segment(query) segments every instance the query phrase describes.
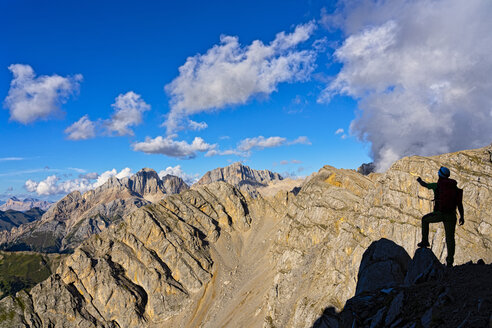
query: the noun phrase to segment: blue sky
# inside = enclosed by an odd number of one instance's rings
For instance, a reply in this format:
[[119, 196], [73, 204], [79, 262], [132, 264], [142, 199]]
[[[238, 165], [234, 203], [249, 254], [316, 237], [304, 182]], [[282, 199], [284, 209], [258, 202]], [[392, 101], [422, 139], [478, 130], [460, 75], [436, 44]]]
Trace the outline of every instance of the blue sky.
[[[56, 200], [73, 189], [87, 190], [111, 175], [125, 176], [145, 167], [180, 175], [191, 181], [209, 170], [239, 161], [257, 169], [266, 169], [299, 176], [309, 175], [326, 164], [353, 169], [374, 158], [382, 171], [399, 157], [414, 154], [424, 155], [486, 145], [492, 141], [490, 123], [492, 116], [490, 75], [482, 73], [491, 71], [489, 27], [490, 1], [475, 1], [464, 10], [459, 2], [395, 1], [393, 5], [368, 1], [358, 2], [307, 1], [178, 1], [0, 1], [0, 97], [3, 101], [0, 113], [0, 200], [15, 195]], [[469, 28], [469, 21], [479, 22]], [[452, 51], [455, 61], [448, 61]], [[435, 49], [444, 54], [440, 59]]]

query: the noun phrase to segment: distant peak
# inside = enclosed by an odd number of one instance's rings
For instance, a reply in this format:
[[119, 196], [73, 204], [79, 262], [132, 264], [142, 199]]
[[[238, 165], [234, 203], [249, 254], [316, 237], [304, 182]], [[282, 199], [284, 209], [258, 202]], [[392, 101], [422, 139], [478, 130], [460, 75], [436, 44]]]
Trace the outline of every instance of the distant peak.
[[140, 173], [149, 172], [156, 173], [156, 171], [154, 169], [145, 167], [146, 168], [143, 168], [136, 173]]

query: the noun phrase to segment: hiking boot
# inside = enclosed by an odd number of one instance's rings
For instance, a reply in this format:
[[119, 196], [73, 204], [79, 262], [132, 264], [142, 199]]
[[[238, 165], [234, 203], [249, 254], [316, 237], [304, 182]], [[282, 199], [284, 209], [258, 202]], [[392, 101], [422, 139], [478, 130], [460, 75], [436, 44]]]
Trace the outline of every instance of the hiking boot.
[[424, 241], [421, 242], [416, 245], [420, 248], [426, 248], [430, 246], [430, 244], [428, 242]]

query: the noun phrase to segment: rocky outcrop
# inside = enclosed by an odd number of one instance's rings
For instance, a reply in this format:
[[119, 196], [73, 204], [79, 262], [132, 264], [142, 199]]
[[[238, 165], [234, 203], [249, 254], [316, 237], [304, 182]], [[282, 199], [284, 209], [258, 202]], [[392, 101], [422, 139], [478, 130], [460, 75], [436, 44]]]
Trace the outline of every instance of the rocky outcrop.
[[77, 191], [72, 192], [56, 203], [37, 221], [22, 225], [0, 235], [1, 248], [7, 250], [31, 250], [45, 252], [68, 252], [72, 250], [91, 235], [102, 231], [108, 227], [111, 223], [118, 222], [123, 216], [140, 207], [159, 200], [166, 195], [180, 192], [189, 188], [182, 179], [174, 176], [165, 176], [162, 180], [153, 169], [144, 168], [131, 177], [120, 179], [113, 176], [100, 186], [83, 194]]
[[[433, 195], [415, 181], [417, 175], [428, 181], [437, 180], [437, 171], [442, 164], [449, 167], [460, 188], [464, 189], [466, 224], [456, 230], [456, 265], [483, 259], [486, 264], [492, 262], [492, 193], [492, 166], [489, 147], [427, 158], [417, 156], [400, 159], [387, 172], [362, 175], [353, 170], [342, 170], [326, 166], [305, 181], [297, 194], [280, 190], [275, 196], [251, 195], [223, 181], [197, 186], [178, 195], [172, 195], [127, 214], [121, 221], [82, 243], [64, 262], [50, 279], [35, 287], [27, 294], [33, 303], [22, 308], [16, 305], [22, 295], [0, 301], [0, 308], [27, 322], [39, 320], [43, 325], [68, 326], [73, 322], [90, 327], [243, 327], [310, 327], [324, 313], [338, 324], [337, 310], [361, 308], [357, 325], [364, 326], [369, 314], [376, 326], [398, 326], [406, 320], [406, 310], [419, 306], [407, 296], [416, 289], [436, 312], [422, 313], [427, 318], [433, 318], [441, 303], [466, 291], [466, 287], [446, 294], [440, 287], [422, 288], [425, 284], [433, 284], [440, 275], [434, 261], [423, 250], [411, 262], [405, 253], [413, 254], [420, 239], [420, 218], [431, 210]], [[374, 266], [398, 272], [380, 276], [392, 278], [391, 287], [366, 283], [369, 288], [357, 290], [359, 266], [367, 249], [360, 281], [371, 278]], [[432, 224], [430, 250], [442, 262], [446, 256], [442, 224]], [[422, 277], [408, 272], [421, 267], [429, 268]], [[478, 291], [479, 299], [486, 300], [490, 289]], [[72, 305], [71, 309], [58, 308], [58, 299]], [[476, 302], [475, 296], [465, 295], [465, 302]], [[456, 275], [451, 281], [461, 281], [464, 276]], [[393, 250], [390, 257], [383, 251], [389, 248]], [[405, 286], [405, 277], [414, 284]], [[388, 239], [369, 247], [382, 238]], [[401, 246], [391, 245], [391, 239]]]
[[358, 295], [364, 292], [385, 288], [393, 287], [403, 283], [407, 270], [410, 258], [404, 248], [387, 239], [383, 238], [378, 241], [372, 243], [364, 253], [359, 269], [358, 277], [355, 295]]
[[53, 203], [48, 201], [42, 201], [38, 199], [31, 198], [27, 198], [23, 200], [21, 200], [15, 197], [10, 197], [5, 203], [0, 206], [0, 211], [14, 210], [15, 211], [27, 211], [35, 207], [39, 208], [44, 211], [48, 210]]
[[[492, 291], [489, 287], [492, 270], [492, 264], [485, 265], [482, 260], [475, 264], [471, 262], [452, 268], [445, 268], [437, 259], [429, 249], [418, 249], [409, 264], [404, 284], [397, 284], [390, 288], [380, 288], [362, 292], [348, 300], [343, 310], [339, 314], [329, 308], [325, 310], [323, 314], [314, 324], [312, 328], [325, 327], [464, 327], [488, 327], [492, 318]], [[371, 279], [373, 285], [383, 285], [390, 271], [384, 270], [380, 276], [374, 275], [365, 278]], [[393, 257], [389, 252], [386, 257]], [[364, 257], [371, 256], [365, 252]]]

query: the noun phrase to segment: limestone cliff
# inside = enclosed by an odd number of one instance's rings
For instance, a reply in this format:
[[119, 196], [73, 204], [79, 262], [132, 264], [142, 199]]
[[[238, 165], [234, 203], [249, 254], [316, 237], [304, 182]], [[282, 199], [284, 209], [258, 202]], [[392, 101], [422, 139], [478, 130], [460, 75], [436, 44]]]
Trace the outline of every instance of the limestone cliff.
[[182, 179], [169, 175], [161, 179], [154, 170], [144, 168], [131, 177], [120, 179], [112, 177], [102, 185], [83, 194], [75, 191], [66, 196], [51, 207], [39, 220], [14, 228], [9, 232], [1, 232], [0, 237], [1, 248], [8, 250], [32, 250], [46, 252], [63, 252], [72, 250], [92, 234], [100, 232], [106, 228], [112, 223], [118, 221], [125, 215], [137, 208], [158, 200], [168, 194], [178, 193], [189, 188]]
[[[492, 177], [491, 146], [484, 148], [425, 158], [416, 156], [399, 160], [385, 173], [374, 173], [364, 176], [353, 170], [342, 170], [326, 166], [306, 180], [297, 194], [281, 191], [272, 197], [252, 196], [223, 181], [197, 186], [178, 195], [171, 195], [154, 204], [142, 207], [125, 216], [122, 221], [83, 242], [58, 268], [57, 273], [31, 290], [0, 301], [0, 317], [6, 318], [0, 326], [18, 327], [198, 327], [311, 327], [327, 307], [342, 310], [346, 301], [356, 294], [357, 286], [358, 269], [364, 253], [374, 241], [385, 238], [395, 241], [408, 253], [413, 254], [420, 237], [420, 217], [431, 210], [433, 196], [415, 181], [417, 175], [428, 181], [436, 181], [438, 168], [442, 165], [449, 167], [460, 188], [464, 189], [466, 224], [456, 230], [457, 250], [455, 260], [457, 265], [482, 259], [487, 263], [492, 263]], [[446, 255], [442, 225], [434, 223], [431, 227], [431, 249], [441, 262]], [[404, 253], [396, 251], [401, 272], [406, 271]]]

